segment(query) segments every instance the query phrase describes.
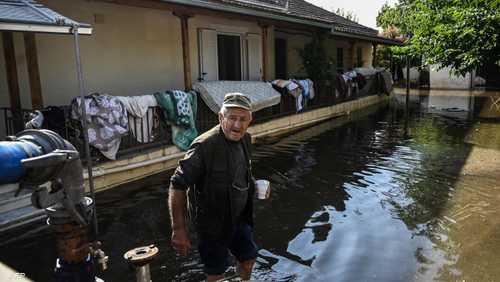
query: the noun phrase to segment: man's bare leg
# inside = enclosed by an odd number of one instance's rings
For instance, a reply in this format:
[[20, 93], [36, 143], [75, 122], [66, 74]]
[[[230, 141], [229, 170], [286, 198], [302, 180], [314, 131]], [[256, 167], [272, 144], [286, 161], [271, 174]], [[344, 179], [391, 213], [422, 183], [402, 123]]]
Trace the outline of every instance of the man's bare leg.
[[251, 259], [253, 260], [249, 260], [241, 262], [237, 262], [237, 272], [238, 272], [241, 279], [246, 280], [250, 280], [253, 266], [255, 262], [255, 259]]

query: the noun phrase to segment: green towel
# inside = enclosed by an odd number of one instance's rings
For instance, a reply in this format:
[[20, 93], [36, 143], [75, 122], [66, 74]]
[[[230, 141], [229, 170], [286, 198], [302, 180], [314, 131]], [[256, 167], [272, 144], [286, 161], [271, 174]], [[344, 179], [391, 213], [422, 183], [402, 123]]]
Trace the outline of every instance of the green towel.
[[172, 142], [182, 150], [186, 151], [189, 147], [191, 143], [198, 135], [195, 124], [197, 108], [197, 100], [196, 93], [191, 91], [187, 93], [179, 90], [173, 90], [160, 93], [155, 93], [154, 96], [158, 103], [162, 108], [167, 125], [170, 125], [172, 129]]

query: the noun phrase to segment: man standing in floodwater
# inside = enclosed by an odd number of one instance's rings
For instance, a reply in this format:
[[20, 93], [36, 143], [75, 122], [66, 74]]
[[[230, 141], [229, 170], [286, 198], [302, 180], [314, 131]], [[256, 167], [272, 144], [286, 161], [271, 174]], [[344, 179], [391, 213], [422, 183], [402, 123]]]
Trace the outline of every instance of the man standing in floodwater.
[[248, 97], [240, 93], [230, 93], [225, 95], [223, 104], [218, 114], [219, 124], [194, 140], [184, 158], [180, 162], [171, 179], [168, 202], [170, 210], [172, 230], [171, 244], [179, 254], [186, 255], [191, 245], [186, 224], [186, 211], [190, 212], [195, 224], [199, 242], [198, 248], [208, 281], [214, 281], [224, 278], [224, 273], [229, 265], [229, 252], [236, 257], [238, 270], [241, 278], [249, 281], [257, 253], [257, 247], [253, 240], [253, 201], [255, 188], [251, 170], [251, 137], [246, 131], [252, 119], [251, 102]]

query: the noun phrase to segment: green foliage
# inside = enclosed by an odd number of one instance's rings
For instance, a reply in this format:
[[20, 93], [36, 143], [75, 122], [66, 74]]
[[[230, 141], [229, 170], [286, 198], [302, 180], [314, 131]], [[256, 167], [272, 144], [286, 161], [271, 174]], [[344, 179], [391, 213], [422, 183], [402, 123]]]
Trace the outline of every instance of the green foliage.
[[391, 48], [397, 54], [423, 55], [426, 64], [435, 64], [441, 67], [450, 67], [455, 74], [463, 74], [482, 67], [491, 61], [500, 64], [500, 33], [500, 0], [454, 0], [450, 1], [440, 0], [401, 0], [394, 7], [384, 4], [377, 17], [377, 25], [387, 30], [391, 27], [397, 27], [400, 33], [409, 37], [409, 46]]
[[330, 79], [333, 73], [332, 64], [331, 58], [327, 57], [324, 47], [324, 39], [323, 35], [319, 34], [314, 34], [310, 43], [305, 44], [303, 49], [299, 49], [298, 52], [302, 60], [303, 69], [304, 69], [310, 79], [314, 81], [319, 81], [326, 80]]
[[391, 53], [389, 47], [384, 45], [382, 45], [378, 47], [376, 51], [376, 57], [377, 67], [381, 67], [386, 69], [390, 69], [391, 65]]

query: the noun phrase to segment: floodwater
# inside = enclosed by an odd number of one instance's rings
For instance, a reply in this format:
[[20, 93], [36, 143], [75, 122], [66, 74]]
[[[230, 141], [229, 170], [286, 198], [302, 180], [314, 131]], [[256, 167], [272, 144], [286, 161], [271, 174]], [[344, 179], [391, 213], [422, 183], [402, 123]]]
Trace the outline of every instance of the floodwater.
[[[500, 275], [500, 101], [497, 96], [438, 95], [424, 94], [410, 96], [411, 110], [407, 116], [404, 111], [404, 96], [396, 95], [389, 106], [374, 108], [323, 123], [272, 143], [257, 146], [254, 151], [253, 164], [255, 177], [270, 179], [273, 190], [271, 200], [256, 201], [255, 220], [255, 238], [260, 250], [253, 276], [256, 280], [283, 281], [496, 281]], [[97, 195], [100, 238], [110, 258], [109, 270], [98, 275], [108, 281], [135, 281], [135, 274], [122, 258], [127, 250], [141, 245], [156, 244], [160, 249], [160, 255], [152, 264], [153, 281], [203, 281], [202, 269], [195, 248], [185, 257], [177, 257], [169, 246], [170, 231], [166, 199], [165, 183], [169, 178], [166, 173]], [[0, 261], [38, 281], [51, 281], [55, 258], [54, 238], [50, 230], [39, 224], [0, 237]]]

